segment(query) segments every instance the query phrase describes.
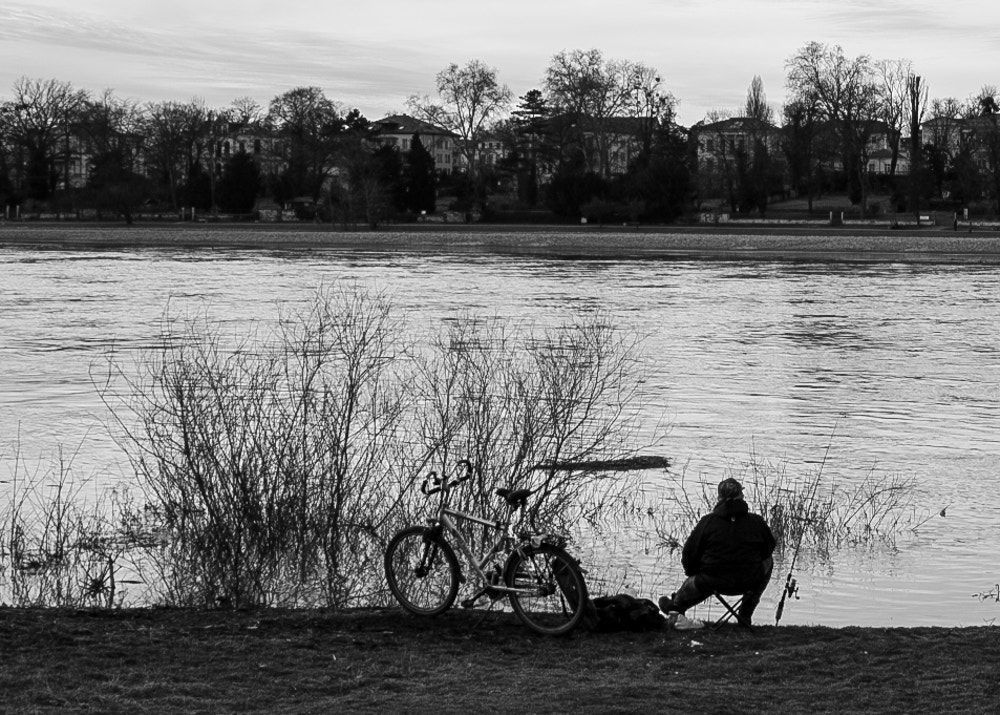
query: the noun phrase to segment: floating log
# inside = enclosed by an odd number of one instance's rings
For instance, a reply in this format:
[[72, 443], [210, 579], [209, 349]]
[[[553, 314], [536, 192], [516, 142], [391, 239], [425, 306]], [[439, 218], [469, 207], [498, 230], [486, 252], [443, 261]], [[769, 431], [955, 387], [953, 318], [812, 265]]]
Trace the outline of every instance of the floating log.
[[557, 471], [631, 471], [649, 469], [665, 469], [669, 467], [670, 462], [668, 458], [659, 456], [636, 456], [622, 459], [596, 460], [569, 461], [550, 463], [540, 463], [531, 467], [532, 470]]

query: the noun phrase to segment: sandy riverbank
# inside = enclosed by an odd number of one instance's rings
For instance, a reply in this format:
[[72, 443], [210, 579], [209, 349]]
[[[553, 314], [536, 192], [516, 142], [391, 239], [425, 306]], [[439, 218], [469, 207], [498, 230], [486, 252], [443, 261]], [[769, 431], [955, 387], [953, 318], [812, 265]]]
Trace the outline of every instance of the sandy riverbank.
[[579, 227], [467, 225], [426, 225], [391, 226], [375, 231], [344, 231], [325, 225], [227, 224], [143, 224], [135, 226], [63, 223], [44, 224], [0, 223], [0, 247], [102, 250], [164, 248], [215, 249], [392, 251], [501, 254], [591, 258], [787, 260], [875, 262], [891, 261], [1000, 264], [1000, 231], [958, 231], [930, 228], [902, 230], [848, 227], [835, 228], [739, 226], [711, 227]]

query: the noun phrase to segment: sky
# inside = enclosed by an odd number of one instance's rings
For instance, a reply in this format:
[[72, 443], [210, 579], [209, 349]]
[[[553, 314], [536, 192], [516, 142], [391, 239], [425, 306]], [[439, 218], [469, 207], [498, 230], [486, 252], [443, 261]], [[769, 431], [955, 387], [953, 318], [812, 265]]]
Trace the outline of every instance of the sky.
[[272, 98], [296, 86], [320, 86], [328, 97], [373, 119], [404, 110], [408, 95], [434, 95], [434, 76], [447, 65], [478, 59], [497, 69], [500, 80], [518, 96], [541, 85], [551, 57], [561, 51], [600, 49], [605, 57], [640, 62], [656, 69], [678, 102], [677, 121], [688, 127], [714, 110], [739, 111], [754, 75], [761, 75], [767, 97], [778, 115], [785, 96], [785, 62], [809, 41], [841, 46], [850, 58], [866, 53], [874, 59], [909, 59], [928, 85], [931, 97], [967, 98], [985, 85], [1000, 85], [1000, 4], [994, 0], [861, 0], [376, 0], [157, 0], [0, 0], [0, 100], [9, 98], [17, 78], [56, 79], [96, 94], [105, 90], [141, 102], [202, 100], [211, 107], [225, 107], [238, 97], [252, 97], [265, 108]]

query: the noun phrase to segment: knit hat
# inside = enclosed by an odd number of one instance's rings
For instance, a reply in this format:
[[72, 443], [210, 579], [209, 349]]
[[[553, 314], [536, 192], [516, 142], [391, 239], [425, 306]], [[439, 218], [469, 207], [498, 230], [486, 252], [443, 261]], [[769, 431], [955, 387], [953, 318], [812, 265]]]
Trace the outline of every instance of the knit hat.
[[734, 478], [728, 478], [719, 483], [718, 487], [719, 501], [732, 501], [743, 497], [743, 489], [741, 484]]

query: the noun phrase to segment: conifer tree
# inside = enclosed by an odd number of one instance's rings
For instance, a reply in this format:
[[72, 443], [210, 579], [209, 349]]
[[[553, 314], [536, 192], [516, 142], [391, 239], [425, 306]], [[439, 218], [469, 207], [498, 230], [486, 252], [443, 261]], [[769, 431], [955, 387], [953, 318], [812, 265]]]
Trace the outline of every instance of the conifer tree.
[[411, 146], [407, 154], [407, 208], [417, 213], [424, 211], [431, 212], [435, 211], [435, 164], [434, 159], [424, 146], [418, 133], [413, 135]]

